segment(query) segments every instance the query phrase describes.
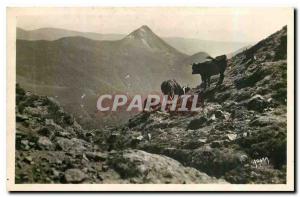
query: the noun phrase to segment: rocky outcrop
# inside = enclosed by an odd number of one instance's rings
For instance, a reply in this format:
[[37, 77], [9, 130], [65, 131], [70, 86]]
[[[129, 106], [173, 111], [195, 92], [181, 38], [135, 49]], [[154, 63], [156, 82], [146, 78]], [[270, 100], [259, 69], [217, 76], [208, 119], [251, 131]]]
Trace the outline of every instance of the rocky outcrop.
[[138, 183], [157, 183], [161, 184], [172, 183], [190, 184], [195, 183], [226, 183], [226, 181], [210, 177], [207, 174], [199, 172], [198, 170], [189, 167], [185, 167], [177, 161], [168, 157], [155, 154], [151, 154], [140, 150], [126, 150], [111, 154], [109, 161], [110, 165], [120, 174], [122, 178], [130, 178], [131, 182]]
[[[173, 183], [177, 184], [182, 183], [226, 183], [226, 181], [212, 177], [191, 167], [186, 167], [177, 161], [168, 157], [160, 155], [148, 153], [140, 150], [134, 150], [128, 149], [115, 152], [116, 147], [130, 148], [132, 144], [118, 144], [112, 145], [118, 137], [118, 134], [109, 134], [110, 130], [86, 130], [81, 127], [72, 116], [64, 112], [57, 102], [51, 98], [37, 96], [25, 91], [17, 85], [16, 90], [17, 95], [16, 118], [16, 183], [64, 183], [68, 184], [81, 183]], [[137, 143], [143, 138], [139, 135], [133, 137]]]

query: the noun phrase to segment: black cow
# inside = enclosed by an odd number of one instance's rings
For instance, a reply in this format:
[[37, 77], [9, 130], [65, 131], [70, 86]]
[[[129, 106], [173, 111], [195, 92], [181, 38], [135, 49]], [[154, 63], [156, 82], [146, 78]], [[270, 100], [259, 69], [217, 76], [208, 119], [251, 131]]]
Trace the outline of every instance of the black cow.
[[212, 60], [201, 63], [197, 63], [199, 64], [193, 63], [192, 66], [192, 74], [200, 74], [201, 76], [201, 78], [204, 84], [204, 88], [205, 90], [207, 85], [210, 86], [210, 77], [214, 75], [220, 74], [220, 77], [218, 82], [217, 85], [221, 85], [224, 79], [224, 73], [226, 69], [227, 65], [227, 59], [226, 55], [220, 55], [222, 56], [218, 56], [215, 58], [209, 58]]

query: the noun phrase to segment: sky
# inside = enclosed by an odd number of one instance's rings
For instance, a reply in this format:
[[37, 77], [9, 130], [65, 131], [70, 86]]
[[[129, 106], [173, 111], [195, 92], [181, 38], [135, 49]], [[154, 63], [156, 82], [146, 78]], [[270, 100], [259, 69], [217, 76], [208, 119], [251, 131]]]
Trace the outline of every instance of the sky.
[[17, 18], [17, 26], [27, 30], [32, 30], [47, 27], [61, 28], [66, 29], [87, 32], [93, 32], [106, 34], [110, 33], [123, 34], [128, 34], [143, 25], [147, 25], [158, 35], [162, 37], [177, 37], [194, 38], [204, 40], [224, 41], [247, 42], [256, 42], [268, 36], [286, 25], [291, 18], [293, 10], [286, 8], [29, 8], [22, 10]]

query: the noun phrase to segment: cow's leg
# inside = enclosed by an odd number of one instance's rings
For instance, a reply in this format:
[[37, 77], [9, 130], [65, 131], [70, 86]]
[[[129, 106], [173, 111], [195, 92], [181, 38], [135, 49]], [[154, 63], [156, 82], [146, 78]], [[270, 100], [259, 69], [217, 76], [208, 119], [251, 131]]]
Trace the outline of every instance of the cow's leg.
[[211, 76], [208, 76], [207, 79], [207, 84], [209, 88], [210, 86], [211, 80]]
[[220, 77], [218, 82], [217, 85], [221, 85], [223, 83], [224, 77], [224, 73], [220, 73]]
[[202, 78], [203, 84], [204, 89], [206, 89], [207, 85], [207, 78], [204, 74]]
[[200, 74], [201, 78], [200, 87], [201, 85], [204, 81], [204, 76]]

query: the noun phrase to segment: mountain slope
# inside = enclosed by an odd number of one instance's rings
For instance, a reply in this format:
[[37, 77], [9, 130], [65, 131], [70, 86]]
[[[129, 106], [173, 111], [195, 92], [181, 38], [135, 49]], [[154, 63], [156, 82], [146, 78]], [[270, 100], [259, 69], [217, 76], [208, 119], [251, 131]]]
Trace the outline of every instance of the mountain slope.
[[[68, 110], [75, 114], [81, 120], [79, 116], [88, 121], [96, 122], [102, 126], [102, 120], [97, 120], [95, 112], [97, 99], [100, 94], [114, 93], [121, 92], [131, 94], [135, 93], [144, 94], [151, 92], [160, 90], [160, 83], [166, 79], [176, 78], [179, 82], [192, 85], [197, 83], [190, 73], [190, 66], [184, 62], [188, 57], [167, 44], [150, 30], [147, 26], [143, 26], [121, 40], [113, 41], [98, 41], [92, 40], [82, 37], [67, 37], [52, 41], [41, 40], [37, 41], [17, 40], [17, 57], [16, 61], [17, 69], [17, 82], [27, 89], [36, 93], [51, 96], [55, 96], [62, 104]], [[85, 95], [84, 99], [81, 95]]]
[[[114, 149], [122, 149], [128, 147], [139, 149], [152, 153], [168, 156], [180, 162], [185, 166], [192, 167], [218, 178], [223, 178], [230, 183], [241, 184], [286, 184], [287, 130], [287, 41], [287, 27], [285, 26], [279, 31], [230, 59], [223, 84], [219, 88], [215, 86], [219, 78], [213, 77], [212, 86], [204, 91], [197, 87], [192, 91], [203, 91], [204, 106], [199, 112], [184, 114], [168, 113], [160, 111], [144, 112], [133, 117], [125, 126], [113, 129], [114, 133], [108, 133], [108, 138], [115, 137], [113, 141], [109, 141]], [[137, 140], [136, 136], [141, 136]]]
[[[222, 184], [226, 183], [243, 184], [285, 184], [287, 180], [286, 172], [287, 144], [287, 26], [272, 35], [230, 59], [223, 84], [216, 88], [217, 77], [212, 78], [212, 86], [204, 91], [197, 87], [191, 91], [203, 91], [204, 99], [204, 106], [201, 111], [190, 114], [180, 114], [157, 111], [143, 112], [130, 119], [126, 124], [107, 128], [88, 130], [83, 129], [70, 114], [66, 113], [53, 98], [35, 95], [16, 86], [16, 183], [176, 183], [211, 183]], [[138, 45], [142, 51], [149, 46], [139, 45], [145, 41], [137, 40], [133, 45]], [[152, 47], [157, 51], [163, 47]]]
[[55, 183], [59, 184], [82, 183], [90, 184], [95, 183], [101, 184], [122, 183], [126, 184], [133, 183], [172, 183], [176, 184], [183, 183], [227, 183], [223, 180], [214, 178], [193, 168], [186, 167], [174, 159], [155, 154], [151, 154], [140, 150], [136, 150], [108, 151], [99, 130], [84, 130], [76, 121], [73, 116], [65, 112], [63, 108], [53, 98], [38, 96], [24, 90], [17, 84], [16, 91], [16, 137], [15, 180], [16, 184], [33, 183], [47, 184]]
[[235, 51], [228, 54], [227, 55], [228, 58], [231, 58], [244, 51], [245, 51], [251, 47], [251, 45], [249, 45], [244, 47], [243, 47]]
[[216, 56], [233, 52], [241, 48], [249, 45], [251, 43], [235, 42], [230, 42], [220, 41], [208, 40], [194, 39], [190, 38], [172, 37], [167, 37], [163, 38], [167, 43], [185, 53], [191, 55], [196, 53], [200, 51], [204, 51], [209, 54], [213, 56]]

